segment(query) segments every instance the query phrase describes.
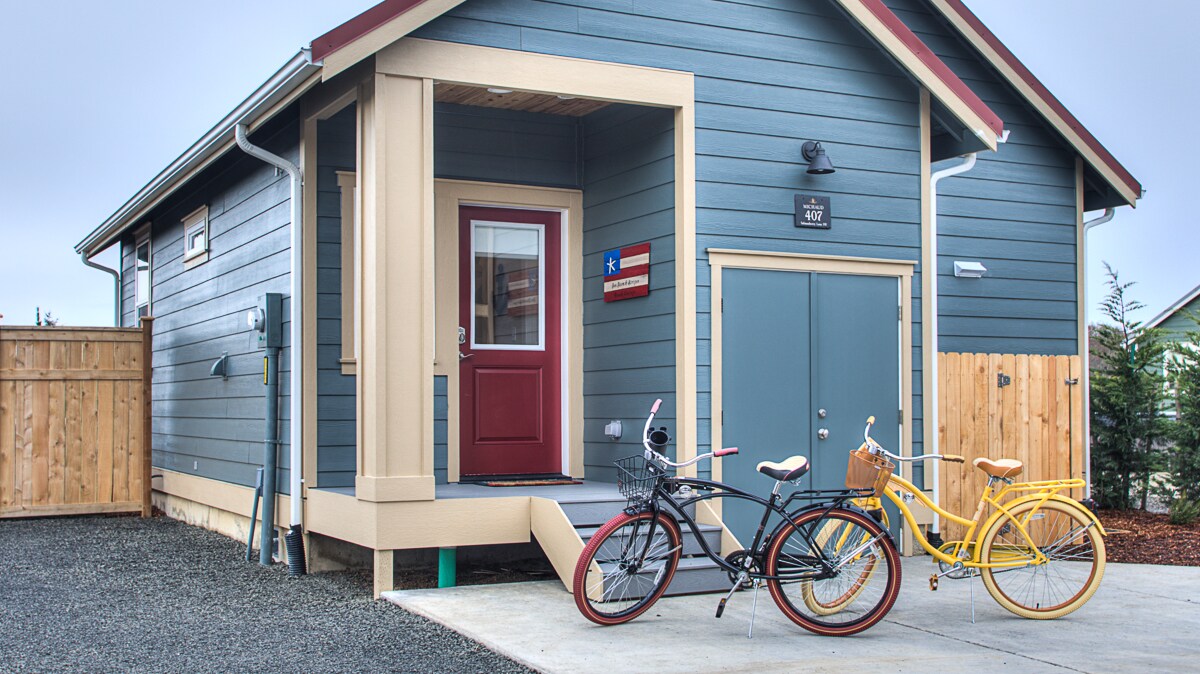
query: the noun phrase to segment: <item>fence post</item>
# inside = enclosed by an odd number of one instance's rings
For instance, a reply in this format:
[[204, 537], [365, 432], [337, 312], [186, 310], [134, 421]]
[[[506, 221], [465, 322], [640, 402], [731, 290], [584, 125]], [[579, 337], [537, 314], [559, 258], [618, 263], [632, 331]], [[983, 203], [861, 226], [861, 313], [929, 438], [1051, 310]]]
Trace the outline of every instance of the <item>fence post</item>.
[[152, 515], [152, 402], [152, 338], [154, 317], [147, 316], [141, 318], [142, 338], [142, 370], [143, 430], [142, 491], [142, 507], [141, 516], [146, 519]]

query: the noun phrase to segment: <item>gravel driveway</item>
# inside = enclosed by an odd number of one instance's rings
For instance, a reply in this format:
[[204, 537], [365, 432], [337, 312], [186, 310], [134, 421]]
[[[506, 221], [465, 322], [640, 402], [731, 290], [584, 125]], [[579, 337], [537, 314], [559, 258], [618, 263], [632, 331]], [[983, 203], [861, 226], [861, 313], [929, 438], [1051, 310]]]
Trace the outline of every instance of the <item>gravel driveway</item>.
[[387, 603], [372, 600], [369, 574], [327, 573], [289, 579], [283, 566], [267, 569], [243, 561], [244, 548], [231, 539], [166, 518], [90, 517], [0, 521], [0, 671], [173, 672], [280, 671], [529, 672], [523, 667], [451, 631]]

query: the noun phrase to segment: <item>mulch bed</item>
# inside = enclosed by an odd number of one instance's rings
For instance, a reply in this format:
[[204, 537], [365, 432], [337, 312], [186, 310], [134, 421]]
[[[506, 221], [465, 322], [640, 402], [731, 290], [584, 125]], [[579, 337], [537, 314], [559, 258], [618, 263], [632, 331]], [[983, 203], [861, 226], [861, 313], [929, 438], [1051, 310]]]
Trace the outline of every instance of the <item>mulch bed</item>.
[[1100, 510], [1099, 517], [1108, 534], [1105, 543], [1108, 562], [1192, 566], [1200, 566], [1200, 520], [1189, 525], [1171, 525], [1166, 514], [1156, 514], [1135, 510]]

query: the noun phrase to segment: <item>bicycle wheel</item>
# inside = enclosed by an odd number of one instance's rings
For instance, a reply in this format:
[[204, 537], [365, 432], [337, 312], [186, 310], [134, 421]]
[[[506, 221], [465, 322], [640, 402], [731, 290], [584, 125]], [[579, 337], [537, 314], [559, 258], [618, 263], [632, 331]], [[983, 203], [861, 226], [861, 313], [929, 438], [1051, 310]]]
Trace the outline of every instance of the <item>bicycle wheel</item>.
[[[828, 592], [820, 593], [815, 589], [812, 581], [800, 581], [801, 595], [808, 609], [818, 615], [830, 615], [842, 610], [861, 594], [869, 585], [870, 577], [878, 566], [878, 558], [866, 557], [863, 564], [859, 566], [859, 578], [853, 581], [847, 580], [845, 593], [832, 597]], [[870, 540], [872, 535], [846, 520], [826, 518], [825, 522], [814, 535], [816, 545], [824, 550], [847, 551]], [[882, 524], [886, 527], [886, 521]]]
[[587, 619], [602, 625], [620, 624], [636, 618], [660, 598], [671, 581], [679, 563], [682, 548], [680, 529], [674, 520], [661, 513], [655, 518], [650, 512], [631, 515], [623, 513], [608, 521], [591, 539], [582, 552], [576, 566], [572, 587], [577, 608]]
[[[855, 511], [836, 509], [831, 511], [815, 510], [801, 514], [792, 524], [786, 524], [772, 542], [767, 554], [767, 575], [776, 577], [767, 582], [772, 597], [783, 613], [795, 623], [814, 633], [830, 636], [846, 636], [866, 630], [884, 617], [894, 604], [900, 587], [901, 573], [899, 557], [889, 536], [874, 519]], [[834, 569], [833, 575], [823, 578], [813, 578], [821, 569], [817, 559], [825, 559]]]
[[[1035, 500], [1021, 504], [1010, 510], [1012, 518], [1021, 521], [1026, 513], [1033, 511], [1026, 525], [1028, 540], [1008, 516], [998, 518], [984, 535], [980, 555], [983, 563], [1028, 562], [1028, 566], [982, 568], [982, 578], [987, 591], [1001, 606], [1020, 616], [1033, 619], [1054, 619], [1075, 611], [1091, 598], [1102, 580], [1106, 557], [1103, 539], [1090, 517], [1079, 508], [1061, 501], [1051, 500], [1039, 505]], [[1030, 545], [1030, 541], [1049, 559], [1045, 564], [1034, 565], [1035, 554]]]

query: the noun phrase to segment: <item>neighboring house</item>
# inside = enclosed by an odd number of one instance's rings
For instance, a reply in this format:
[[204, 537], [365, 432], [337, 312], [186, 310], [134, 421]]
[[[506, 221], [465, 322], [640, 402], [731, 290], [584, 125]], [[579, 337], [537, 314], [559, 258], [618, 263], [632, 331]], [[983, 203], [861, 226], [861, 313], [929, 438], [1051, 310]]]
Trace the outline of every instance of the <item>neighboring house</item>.
[[[155, 315], [154, 455], [167, 512], [232, 533], [245, 526], [263, 443], [262, 350], [244, 317], [264, 293], [284, 294], [279, 526], [301, 525], [320, 555], [335, 539], [374, 551], [377, 589], [389, 588], [393, 550], [513, 543], [537, 539], [562, 573], [581, 550], [580, 515], [567, 488], [487, 488], [470, 483], [499, 476], [570, 475], [611, 493], [612, 459], [638, 453], [644, 415], [658, 396], [681, 458], [723, 443], [743, 446], [743, 456], [724, 460], [725, 478], [760, 492], [771, 484], [750, 469], [759, 460], [803, 452], [814, 456], [813, 486], [837, 487], [866, 415], [878, 415], [877, 439], [906, 453], [920, 453], [931, 435], [931, 289], [937, 268], [940, 351], [1078, 355], [1083, 336], [1079, 255], [1083, 212], [1135, 203], [1141, 186], [958, 0], [388, 0], [318, 38], [77, 246], [86, 256], [120, 245], [123, 322]], [[237, 148], [237, 124], [247, 124], [250, 142], [297, 164], [304, 182], [295, 196], [288, 175]], [[939, 183], [935, 214], [930, 173], [978, 152], [974, 169]], [[819, 141], [836, 173], [812, 174], [823, 160], [803, 157], [805, 141]], [[983, 264], [984, 278], [956, 277], [955, 261]], [[228, 378], [210, 376], [211, 365], [225, 354]], [[617, 441], [604, 432], [615, 419], [626, 429]], [[304, 499], [288, 520], [300, 475]], [[804, 219], [827, 198], [823, 220]], [[745, 513], [726, 512], [735, 529]]]
[[1164, 387], [1168, 399], [1167, 403], [1168, 415], [1174, 417], [1177, 412], [1176, 390], [1172, 375], [1180, 358], [1184, 357], [1184, 351], [1195, 349], [1198, 345], [1192, 341], [1189, 333], [1200, 332], [1200, 325], [1197, 321], [1200, 317], [1200, 287], [1198, 285], [1144, 325], [1145, 329], [1158, 329], [1163, 340], [1169, 343], [1163, 362]]

